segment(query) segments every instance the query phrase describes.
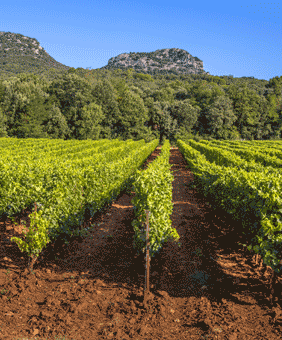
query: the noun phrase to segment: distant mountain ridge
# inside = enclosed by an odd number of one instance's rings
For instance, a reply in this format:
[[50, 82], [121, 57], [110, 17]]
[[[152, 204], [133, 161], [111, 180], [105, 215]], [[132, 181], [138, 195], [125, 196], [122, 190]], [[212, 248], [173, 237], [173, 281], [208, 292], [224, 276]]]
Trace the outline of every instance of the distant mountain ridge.
[[[147, 53], [143, 52], [123, 53], [109, 59], [108, 64], [100, 69], [127, 69], [132, 68], [137, 72], [151, 74], [179, 74], [183, 73], [188, 74], [210, 74], [203, 70], [203, 61], [196, 57], [194, 57], [185, 50], [177, 48], [162, 49]], [[59, 70], [67, 70], [72, 68], [58, 62], [46, 52], [37, 39], [14, 33], [1, 31], [0, 34], [0, 72], [12, 73], [29, 72], [40, 73], [44, 70], [52, 68]]]

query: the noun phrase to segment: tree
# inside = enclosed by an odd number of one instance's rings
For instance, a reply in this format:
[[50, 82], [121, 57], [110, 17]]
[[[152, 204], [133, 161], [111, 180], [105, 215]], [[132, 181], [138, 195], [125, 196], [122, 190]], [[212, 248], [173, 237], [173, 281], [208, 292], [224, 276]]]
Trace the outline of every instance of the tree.
[[174, 94], [175, 92], [171, 87], [167, 86], [167, 87], [157, 90], [153, 93], [153, 97], [155, 101], [164, 102], [168, 102], [169, 104], [173, 104], [174, 102]]
[[49, 138], [56, 139], [64, 139], [68, 132], [68, 126], [65, 118], [62, 114], [59, 108], [55, 106], [54, 102], [53, 105], [48, 112], [48, 118], [45, 122], [43, 126], [43, 130], [47, 133]]
[[282, 76], [278, 77], [278, 76], [275, 77], [270, 79], [268, 83], [265, 87], [268, 88], [273, 88], [274, 90], [274, 92], [277, 97], [282, 95]]
[[281, 123], [279, 111], [279, 97], [272, 93], [272, 94], [269, 93], [266, 97], [262, 96], [260, 98], [261, 102], [259, 106], [260, 116], [257, 134], [256, 139], [261, 139], [276, 138], [281, 135]]
[[155, 109], [154, 100], [152, 97], [148, 96], [147, 96], [144, 101], [144, 104], [146, 108], [148, 111], [148, 119], [145, 123], [145, 125], [152, 129], [156, 130], [154, 127], [154, 126], [156, 123], [154, 118], [155, 114]]
[[182, 101], [188, 98], [188, 93], [186, 89], [185, 88], [181, 88], [177, 90], [175, 94], [175, 100], [180, 101]]
[[129, 90], [125, 90], [123, 93], [123, 96], [118, 99], [119, 110], [120, 112], [119, 119], [115, 125], [115, 129], [118, 133], [124, 139], [139, 139], [140, 134], [148, 133], [148, 129], [145, 125], [145, 123], [148, 119], [148, 111], [144, 104], [142, 98], [138, 95]]
[[224, 96], [220, 96], [214, 101], [206, 111], [207, 127], [207, 132], [216, 138], [229, 139], [230, 132], [233, 125], [237, 118], [233, 111], [232, 106], [232, 102], [228, 97]]
[[[32, 134], [39, 136], [45, 135], [37, 125], [40, 125], [40, 114], [45, 114], [43, 104], [49, 95], [44, 91], [47, 87], [47, 83], [38, 76], [31, 74], [23, 73], [2, 82], [2, 94], [3, 93], [1, 102], [3, 111], [7, 119], [7, 124], [8, 134], [12, 136], [25, 136], [24, 138], [28, 137], [30, 132], [33, 130]], [[37, 109], [34, 108], [38, 105], [40, 113], [37, 117], [36, 115]], [[32, 119], [28, 123], [28, 116]], [[4, 92], [3, 90], [4, 85]]]
[[66, 137], [68, 139], [72, 139], [77, 136], [71, 134], [75, 132], [80, 136], [84, 135], [81, 129], [77, 130], [78, 125], [76, 122], [77, 119], [80, 119], [81, 115], [78, 111], [85, 106], [93, 102], [92, 89], [90, 85], [87, 80], [81, 77], [74, 73], [68, 73], [62, 75], [58, 78], [52, 81], [49, 87], [48, 92], [49, 96], [55, 96], [57, 100], [59, 109], [65, 118], [67, 122], [68, 126], [68, 131]]
[[117, 137], [118, 133], [116, 126], [116, 124], [120, 115], [120, 111], [119, 109], [118, 102], [116, 99], [115, 90], [112, 84], [107, 80], [103, 80], [97, 84], [92, 90], [92, 96], [95, 102], [102, 107], [102, 110], [104, 114], [104, 119], [100, 122], [101, 128], [101, 138], [113, 139]]
[[124, 79], [123, 79], [118, 78], [113, 80], [112, 85], [113, 85], [116, 97], [117, 98], [122, 97], [124, 93], [124, 92], [129, 90], [129, 88]]
[[70, 67], [72, 68], [68, 69], [67, 73], [70, 74], [74, 74], [76, 71], [77, 70], [73, 67]]
[[72, 132], [76, 137], [78, 139], [91, 139], [95, 140], [99, 139], [101, 128], [100, 123], [104, 118], [105, 116], [103, 112], [101, 107], [95, 103], [90, 103], [83, 107], [79, 112], [79, 116], [74, 125]]
[[152, 118], [153, 123], [159, 126], [160, 136], [160, 143], [163, 143], [164, 139], [169, 139], [170, 141], [174, 140], [174, 136], [178, 131], [178, 125], [177, 120], [172, 117], [170, 113], [171, 112], [171, 108], [169, 103], [167, 102], [160, 102], [156, 101], [158, 102], [154, 102], [153, 107], [151, 110]]
[[164, 139], [168, 139], [171, 141], [170, 142], [174, 140], [174, 136], [176, 135], [179, 130], [177, 122], [177, 120], [172, 118], [169, 112], [168, 108], [165, 108], [163, 112], [163, 117], [160, 130], [161, 131], [160, 136], [160, 143], [163, 143]]
[[[192, 84], [192, 87], [190, 87], [189, 98], [191, 100], [192, 105], [196, 105], [200, 107], [202, 111], [203, 114], [207, 108], [214, 102], [216, 98], [225, 94], [223, 89], [218, 85], [214, 83], [208, 83], [204, 81], [197, 80], [196, 82]], [[194, 98], [194, 100], [192, 100], [190, 98]]]
[[153, 81], [153, 78], [150, 76], [152, 75], [140, 73], [137, 73], [133, 76], [137, 79], [140, 79], [146, 81]]
[[144, 91], [140, 88], [136, 86], [132, 85], [130, 85], [129, 87], [130, 88], [128, 89], [134, 93], [138, 94], [140, 97], [141, 98], [143, 99], [144, 95]]
[[261, 122], [262, 116], [262, 107], [265, 107], [265, 100], [257, 94], [254, 90], [250, 89], [244, 84], [240, 86], [229, 86], [227, 93], [233, 104], [233, 110], [237, 118], [235, 125], [240, 133], [242, 138], [250, 140], [256, 138], [256, 136], [260, 135], [260, 131], [262, 128]]
[[0, 81], [0, 102], [1, 104], [4, 100], [5, 92], [5, 84], [4, 86], [3, 81]]
[[210, 106], [216, 99], [218, 97], [224, 95], [224, 90], [218, 85], [214, 83], [209, 83], [205, 80], [196, 80], [190, 85], [185, 85], [189, 96], [189, 100], [191, 105], [196, 108], [200, 108], [198, 119], [195, 127], [193, 128], [194, 132], [198, 131], [201, 135], [208, 134], [208, 123], [206, 115], [207, 110]]
[[177, 79], [178, 80], [173, 81], [168, 84], [168, 86], [174, 90], [178, 90], [182, 88], [183, 84], [182, 82]]
[[135, 74], [135, 73], [134, 69], [130, 68], [126, 70], [126, 74], [127, 78], [132, 79], [134, 74]]
[[268, 119], [274, 122], [277, 122], [279, 118], [279, 115], [277, 111], [277, 105], [278, 99], [276, 95], [272, 94], [267, 96], [268, 103], [268, 107], [267, 112]]
[[7, 120], [7, 118], [4, 114], [2, 109], [0, 105], [0, 137], [8, 137], [7, 128], [6, 124], [5, 124]]
[[29, 102], [26, 106], [23, 111], [24, 112], [24, 116], [21, 122], [19, 123], [17, 135], [18, 137], [27, 138], [46, 138], [48, 137], [47, 133], [43, 129], [42, 123], [47, 117], [47, 113], [44, 104], [45, 99], [37, 94]]
[[181, 101], [171, 107], [171, 116], [178, 121], [177, 122], [177, 123], [179, 127], [183, 127], [185, 131], [190, 133], [192, 129], [196, 124], [200, 113], [200, 108], [192, 106], [189, 99], [185, 99], [187, 100]]

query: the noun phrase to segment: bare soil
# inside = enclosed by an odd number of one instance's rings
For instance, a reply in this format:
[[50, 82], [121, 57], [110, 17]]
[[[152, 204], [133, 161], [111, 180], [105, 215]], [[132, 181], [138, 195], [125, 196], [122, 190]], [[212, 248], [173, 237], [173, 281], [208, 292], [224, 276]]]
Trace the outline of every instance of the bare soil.
[[[144, 303], [143, 299], [145, 283], [145, 258], [143, 254], [138, 256], [133, 246], [133, 229], [131, 225], [134, 215], [132, 200], [135, 193], [122, 192], [112, 204], [92, 218], [86, 216], [82, 229], [92, 226], [87, 237], [72, 237], [68, 246], [60, 239], [46, 248], [35, 263], [33, 272], [28, 271], [28, 256], [20, 251], [15, 243], [9, 242], [12, 236], [22, 236], [23, 225], [16, 226], [11, 220], [0, 221], [0, 339], [78, 339], [82, 340], [123, 339], [145, 340], [170, 339], [216, 339], [220, 340], [273, 339], [282, 339], [281, 273], [275, 287], [275, 304], [271, 305], [269, 299], [270, 290], [268, 284], [271, 272], [255, 255], [237, 244], [242, 241], [242, 224], [233, 221], [220, 210], [213, 211], [206, 200], [192, 185], [194, 178], [179, 150], [175, 147], [171, 152], [170, 161], [175, 178], [173, 182], [173, 199], [174, 207], [171, 219], [180, 236], [181, 248], [172, 242], [166, 243], [159, 253], [150, 260], [150, 290], [148, 302]], [[17, 216], [16, 221], [24, 220], [29, 228], [29, 211], [25, 210]], [[144, 164], [143, 168], [161, 152], [158, 147]]]

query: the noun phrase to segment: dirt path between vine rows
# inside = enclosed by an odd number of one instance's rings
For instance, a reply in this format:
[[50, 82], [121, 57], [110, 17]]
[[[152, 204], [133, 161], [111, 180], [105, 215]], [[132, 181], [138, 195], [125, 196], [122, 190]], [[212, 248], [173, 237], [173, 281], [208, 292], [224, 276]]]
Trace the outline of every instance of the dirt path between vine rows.
[[[137, 256], [132, 244], [134, 232], [131, 223], [134, 217], [132, 200], [134, 193], [129, 195], [124, 192], [104, 211], [91, 218], [86, 217], [83, 228], [91, 228], [87, 237], [73, 237], [68, 246], [59, 240], [48, 246], [35, 264], [33, 274], [27, 270], [28, 257], [20, 252], [16, 244], [9, 241], [11, 236], [21, 235], [22, 226], [16, 226], [9, 220], [0, 222], [0, 339], [78, 339], [82, 340], [123, 339], [145, 340], [170, 339], [224, 339], [229, 340], [264, 339], [282, 339], [281, 274], [276, 289], [279, 293], [273, 308], [268, 300], [269, 293], [268, 282], [270, 271], [263, 263], [256, 264], [254, 254], [239, 246], [243, 227], [218, 211], [213, 211], [208, 205], [204, 196], [191, 186], [194, 178], [179, 150], [175, 147], [171, 152], [170, 162], [174, 173], [172, 226], [176, 228], [180, 236], [181, 248], [171, 241], [151, 260], [150, 277], [150, 293], [147, 307], [142, 303], [145, 284], [145, 260], [142, 254]], [[158, 147], [148, 159], [143, 168], [161, 152]], [[17, 218], [26, 221], [29, 228], [28, 210]]]

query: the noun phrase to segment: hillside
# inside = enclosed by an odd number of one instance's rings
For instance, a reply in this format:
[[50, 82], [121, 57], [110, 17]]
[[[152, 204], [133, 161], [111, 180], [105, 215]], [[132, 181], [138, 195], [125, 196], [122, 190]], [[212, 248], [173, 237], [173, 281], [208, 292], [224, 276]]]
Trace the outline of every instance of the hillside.
[[46, 72], [46, 70], [53, 68], [59, 71], [65, 71], [71, 68], [58, 62], [48, 54], [40, 44], [38, 40], [34, 38], [27, 37], [23, 35], [9, 32], [0, 32], [0, 74], [12, 75], [24, 72], [39, 74]]
[[[24, 72], [28, 72], [37, 74], [41, 74], [52, 68], [58, 71], [66, 71], [72, 68], [57, 61], [46, 52], [37, 39], [24, 36], [25, 35], [8, 32], [0, 32], [0, 74], [10, 75]], [[122, 70], [131, 68], [140, 73], [155, 74], [210, 74], [203, 70], [203, 61], [196, 57], [194, 57], [186, 51], [178, 48], [172, 48], [170, 49], [163, 49], [148, 53], [138, 52], [123, 53], [109, 59], [108, 64], [101, 68], [107, 70], [122, 69]]]

